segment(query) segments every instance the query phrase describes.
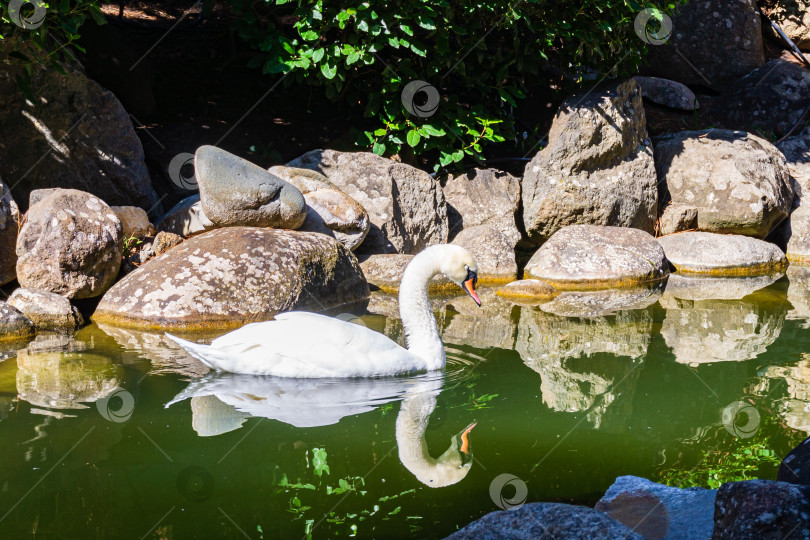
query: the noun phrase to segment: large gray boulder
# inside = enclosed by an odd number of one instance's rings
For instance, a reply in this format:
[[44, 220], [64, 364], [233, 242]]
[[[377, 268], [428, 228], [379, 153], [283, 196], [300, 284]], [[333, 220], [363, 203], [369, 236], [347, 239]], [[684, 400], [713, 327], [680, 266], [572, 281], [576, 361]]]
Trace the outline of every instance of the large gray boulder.
[[768, 274], [784, 270], [787, 263], [785, 256], [775, 244], [747, 236], [694, 231], [696, 232], [684, 232], [660, 237], [656, 240], [662, 246], [667, 258], [679, 272], [717, 276], [747, 276]]
[[810, 538], [810, 486], [801, 486], [787, 483], [764, 480], [750, 480], [724, 484], [718, 490], [715, 502], [715, 525], [712, 540], [749, 540], [768, 538]]
[[522, 184], [523, 219], [526, 232], [535, 243], [540, 244], [562, 227], [574, 224], [588, 224], [633, 227], [652, 233], [657, 215], [658, 194], [652, 147], [648, 138], [641, 94], [638, 84], [633, 79], [569, 98], [561, 106], [554, 119], [548, 138], [548, 144], [527, 164]]
[[746, 76], [732, 83], [727, 90], [709, 111], [711, 117], [725, 127], [749, 131], [762, 130], [772, 132], [778, 137], [785, 135], [801, 118], [803, 113], [810, 104], [810, 72], [805, 66], [779, 58], [775, 58]]
[[87, 298], [101, 295], [114, 283], [121, 265], [123, 250], [123, 238], [121, 222], [109, 206], [103, 201], [88, 193], [76, 190], [57, 189], [37, 190], [31, 193], [30, 206], [19, 234], [16, 249], [17, 257], [17, 278], [21, 286], [55, 293], [70, 298]]
[[544, 538], [563, 538], [573, 540], [619, 540], [643, 540], [642, 536], [604, 514], [587, 507], [556, 503], [531, 503], [512, 510], [492, 512], [466, 526], [447, 538], [451, 540], [532, 540]]
[[495, 283], [506, 283], [517, 278], [518, 268], [515, 255], [515, 248], [521, 237], [516, 224], [516, 217], [520, 200], [520, 180], [510, 174], [493, 169], [475, 169], [467, 173], [459, 175], [449, 175], [445, 180], [443, 190], [447, 203], [448, 213], [449, 237], [454, 244], [463, 246], [474, 256], [478, 265], [479, 279], [482, 284]]
[[0, 177], [14, 186], [11, 191], [19, 205], [26, 209], [31, 190], [54, 187], [71, 188], [89, 192], [111, 205], [134, 205], [150, 210], [158, 203], [144, 160], [144, 152], [127, 112], [115, 96], [81, 73], [65, 65], [65, 75], [54, 69], [44, 69], [32, 75], [30, 87], [35, 99], [29, 100], [20, 90], [10, 70], [0, 74], [0, 94], [4, 96], [0, 106], [0, 132], [7, 135], [0, 146]]
[[352, 301], [362, 300], [368, 296], [368, 286], [355, 257], [336, 240], [320, 234], [251, 227], [229, 227], [211, 231], [194, 237], [143, 265], [120, 281], [104, 295], [93, 316], [95, 322], [141, 328], [222, 329], [240, 326], [250, 322], [268, 320], [278, 313], [294, 309], [319, 311]]
[[[762, 238], [790, 212], [793, 201], [793, 192], [788, 169], [783, 154], [768, 141], [746, 132], [714, 129], [706, 131], [685, 131], [655, 139], [655, 163], [662, 189], [667, 190], [673, 206], [680, 209], [695, 209], [697, 214], [697, 229], [704, 231], [733, 234], [742, 234]], [[668, 227], [667, 233], [677, 232], [678, 227]], [[682, 227], [690, 227], [689, 222], [684, 222]]]
[[343, 153], [331, 150], [313, 150], [289, 162], [286, 166], [315, 170], [326, 176], [332, 184], [362, 205], [368, 213], [371, 224], [369, 233], [357, 250], [358, 253], [369, 254], [400, 253], [416, 254], [428, 246], [448, 242], [447, 208], [441, 186], [428, 173], [407, 165], [366, 152]]
[[810, 206], [809, 202], [810, 188], [810, 127], [796, 135], [789, 137], [777, 145], [779, 149], [785, 156], [794, 191], [794, 209], [787, 222], [784, 232], [787, 239], [786, 250], [786, 255], [789, 261], [803, 264], [810, 263]]
[[74, 329], [84, 324], [84, 320], [78, 309], [70, 303], [68, 299], [54, 293], [34, 289], [18, 288], [12, 294], [6, 302], [16, 308], [33, 322], [37, 329]]
[[194, 158], [195, 173], [199, 187], [202, 206], [208, 219], [217, 226], [248, 226], [296, 229], [302, 225], [306, 216], [306, 204], [300, 191], [296, 188], [273, 174], [250, 162], [217, 147], [205, 145], [198, 148]]
[[559, 289], [596, 289], [610, 287], [634, 287], [663, 279], [668, 275], [669, 270], [664, 251], [651, 235], [641, 230], [622, 227], [607, 227], [591, 225], [572, 225], [558, 231], [531, 257], [524, 270], [524, 277], [542, 280]]
[[16, 242], [18, 233], [19, 211], [8, 187], [0, 180], [0, 285], [6, 284], [14, 279], [16, 275]]
[[620, 476], [595, 505], [596, 510], [603, 512], [646, 538], [652, 538], [664, 540], [704, 540], [711, 537], [714, 525], [714, 504], [717, 490], [694, 488], [681, 489], [660, 484], [635, 476]]
[[322, 233], [334, 237], [350, 250], [354, 250], [363, 242], [370, 228], [369, 216], [365, 209], [357, 202], [328, 181], [324, 175], [312, 170], [281, 166], [270, 167], [269, 171], [293, 185], [301, 191], [307, 204], [306, 218], [299, 230]]
[[[718, 89], [765, 63], [760, 17], [755, 0], [702, 0], [689, 2], [678, 6], [678, 12], [671, 17], [672, 31], [666, 44], [648, 46], [647, 66], [645, 72], [678, 81], [685, 84], [707, 86]], [[653, 18], [647, 24], [652, 26], [660, 24]]]
[[203, 209], [199, 194], [195, 194], [181, 200], [164, 215], [157, 224], [157, 230], [173, 233], [185, 237], [217, 228], [207, 217]]

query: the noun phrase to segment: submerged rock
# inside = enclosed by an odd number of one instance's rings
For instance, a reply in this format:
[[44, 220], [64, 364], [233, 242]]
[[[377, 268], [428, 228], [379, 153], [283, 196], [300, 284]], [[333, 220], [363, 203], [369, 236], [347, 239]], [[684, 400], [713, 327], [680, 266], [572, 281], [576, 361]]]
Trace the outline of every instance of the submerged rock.
[[747, 276], [768, 274], [783, 271], [787, 264], [784, 254], [776, 245], [750, 237], [739, 235], [728, 235], [705, 232], [684, 232], [657, 238], [658, 243], [662, 246], [668, 260], [682, 273], [701, 274], [711, 276]]
[[16, 275], [16, 264], [17, 258], [15, 250], [18, 232], [19, 213], [17, 205], [11, 195], [9, 188], [0, 180], [0, 285], [3, 285], [15, 279]]
[[714, 525], [714, 506], [717, 490], [694, 488], [681, 489], [660, 484], [634, 476], [620, 476], [597, 503], [595, 509], [622, 523], [647, 539], [676, 540], [703, 540], [711, 537]]
[[573, 540], [612, 539], [643, 540], [642, 536], [604, 514], [587, 507], [556, 503], [530, 503], [514, 509], [490, 513], [466, 526], [448, 537], [448, 540], [531, 540], [543, 538], [563, 538]]
[[57, 188], [34, 191], [31, 196], [31, 206], [26, 214], [26, 220], [20, 232], [17, 243], [17, 277], [21, 286], [55, 293], [70, 298], [88, 298], [102, 295], [115, 281], [121, 265], [123, 249], [123, 238], [121, 222], [109, 206], [93, 195], [78, 190]]
[[631, 287], [662, 280], [669, 272], [664, 251], [651, 235], [643, 231], [622, 227], [606, 227], [590, 225], [572, 225], [559, 230], [531, 257], [524, 270], [525, 277], [539, 279], [548, 283], [558, 289], [595, 289], [611, 287]]
[[356, 249], [364, 240], [370, 228], [369, 216], [365, 209], [357, 202], [328, 181], [324, 175], [312, 170], [281, 166], [270, 167], [269, 171], [293, 185], [301, 191], [307, 204], [306, 218], [299, 230], [317, 232], [334, 237], [350, 250]]
[[38, 329], [74, 329], [84, 324], [84, 319], [79, 311], [67, 298], [50, 292], [33, 289], [17, 288], [6, 302], [16, 308], [32, 321]]
[[313, 150], [289, 162], [286, 166], [315, 170], [326, 176], [328, 180], [343, 192], [358, 202], [368, 213], [371, 224], [370, 231], [358, 249], [358, 253], [371, 254], [396, 253], [415, 254], [432, 245], [448, 242], [447, 210], [444, 196], [439, 182], [425, 172], [410, 166], [366, 152], [339, 152], [331, 150]]
[[[747, 132], [714, 129], [706, 131], [683, 131], [655, 139], [655, 164], [662, 188], [668, 191], [674, 209], [669, 212], [683, 212], [691, 208], [697, 213], [697, 230], [731, 234], [740, 234], [764, 238], [772, 228], [789, 214], [793, 201], [793, 192], [788, 169], [784, 157], [778, 149], [766, 140]], [[667, 217], [668, 230], [671, 218]]]
[[303, 224], [306, 214], [306, 204], [302, 194], [298, 189], [269, 172], [254, 164], [219, 148], [205, 145], [197, 149], [194, 160], [195, 172], [199, 187], [202, 206], [208, 219], [217, 226], [247, 226], [297, 229]]
[[531, 241], [539, 245], [564, 226], [579, 224], [631, 227], [652, 233], [657, 215], [658, 198], [656, 174], [652, 150], [648, 137], [640, 89], [633, 79], [570, 97], [560, 106], [549, 133], [548, 145], [527, 164], [522, 183], [523, 215], [525, 229]]
[[780, 538], [810, 538], [810, 486], [800, 486], [793, 484], [764, 480], [750, 480], [748, 481], [726, 483], [719, 488], [715, 502], [715, 522], [713, 540]]
[[229, 227], [208, 232], [193, 238], [143, 265], [120, 281], [102, 298], [92, 319], [101, 323], [148, 328], [222, 329], [240, 326], [246, 323], [271, 319], [275, 314], [294, 309], [324, 310], [344, 303], [365, 299], [368, 295], [368, 286], [354, 256], [334, 239], [319, 234], [250, 227]]
[[21, 341], [27, 338], [32, 338], [35, 333], [35, 328], [32, 321], [15, 308], [0, 300], [0, 341]]
[[217, 228], [207, 217], [202, 207], [199, 193], [185, 198], [179, 202], [166, 213], [158, 223], [157, 228], [160, 231], [170, 232], [184, 237], [188, 237], [192, 235]]

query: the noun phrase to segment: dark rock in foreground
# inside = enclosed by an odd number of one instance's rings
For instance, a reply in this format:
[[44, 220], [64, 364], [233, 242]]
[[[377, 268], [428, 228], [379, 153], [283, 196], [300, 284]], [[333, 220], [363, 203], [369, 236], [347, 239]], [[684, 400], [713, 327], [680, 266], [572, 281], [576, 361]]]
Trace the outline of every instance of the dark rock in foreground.
[[810, 538], [810, 487], [764, 480], [753, 480], [725, 484], [719, 488], [715, 502], [715, 524], [713, 540], [739, 540], [784, 539], [788, 538], [803, 539]]
[[365, 299], [368, 295], [368, 286], [355, 257], [339, 242], [322, 234], [247, 227], [232, 227], [212, 231], [196, 236], [143, 265], [120, 281], [104, 296], [92, 318], [99, 323], [145, 328], [224, 329], [240, 326], [246, 323], [272, 319], [275, 314], [293, 309], [320, 311], [345, 303]]

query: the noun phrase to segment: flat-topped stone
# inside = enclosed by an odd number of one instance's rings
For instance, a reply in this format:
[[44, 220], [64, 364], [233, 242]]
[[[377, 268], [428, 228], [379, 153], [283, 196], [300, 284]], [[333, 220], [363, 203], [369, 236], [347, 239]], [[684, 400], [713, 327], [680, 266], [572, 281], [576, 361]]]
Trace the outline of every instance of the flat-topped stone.
[[588, 225], [572, 225], [559, 230], [532, 256], [524, 271], [524, 277], [543, 280], [558, 289], [579, 290], [630, 287], [663, 279], [668, 275], [669, 271], [664, 251], [650, 234], [637, 229], [619, 227]]
[[541, 280], [535, 279], [523, 279], [509, 283], [498, 290], [497, 295], [507, 299], [513, 303], [528, 305], [534, 305], [548, 301], [558, 294], [558, 291], [551, 285]]
[[762, 240], [740, 235], [728, 235], [696, 231], [678, 233], [657, 238], [658, 242], [663, 248], [667, 258], [676, 268], [678, 272], [719, 276], [761, 275], [783, 270], [787, 263], [785, 256], [776, 245]]
[[37, 329], [57, 328], [74, 329], [84, 324], [84, 319], [76, 307], [65, 297], [50, 292], [34, 289], [18, 288], [10, 296], [7, 303], [17, 309], [27, 317], [33, 321]]

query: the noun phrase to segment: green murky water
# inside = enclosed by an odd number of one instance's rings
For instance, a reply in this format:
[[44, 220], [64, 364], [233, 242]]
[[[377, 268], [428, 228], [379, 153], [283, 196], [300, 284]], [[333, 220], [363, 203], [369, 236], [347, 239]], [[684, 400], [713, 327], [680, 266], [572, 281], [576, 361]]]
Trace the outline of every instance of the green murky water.
[[[467, 297], [435, 302], [449, 358], [446, 373], [391, 380], [295, 382], [268, 378], [202, 375], [198, 366], [161, 335], [92, 325], [70, 337], [42, 336], [18, 351], [6, 343], [0, 378], [0, 538], [203, 538], [443, 537], [472, 520], [519, 499], [593, 504], [618, 475], [634, 474], [674, 485], [709, 485], [744, 477], [775, 478], [778, 459], [810, 433], [810, 282], [803, 271], [791, 269], [786, 277], [703, 284], [672, 280], [669, 291], [609, 297], [568, 295], [542, 307], [519, 307], [486, 293], [484, 309], [476, 309]], [[401, 340], [395, 300], [376, 295], [359, 322]], [[473, 461], [457, 449], [470, 443]], [[476, 421], [468, 440], [457, 435]]]

